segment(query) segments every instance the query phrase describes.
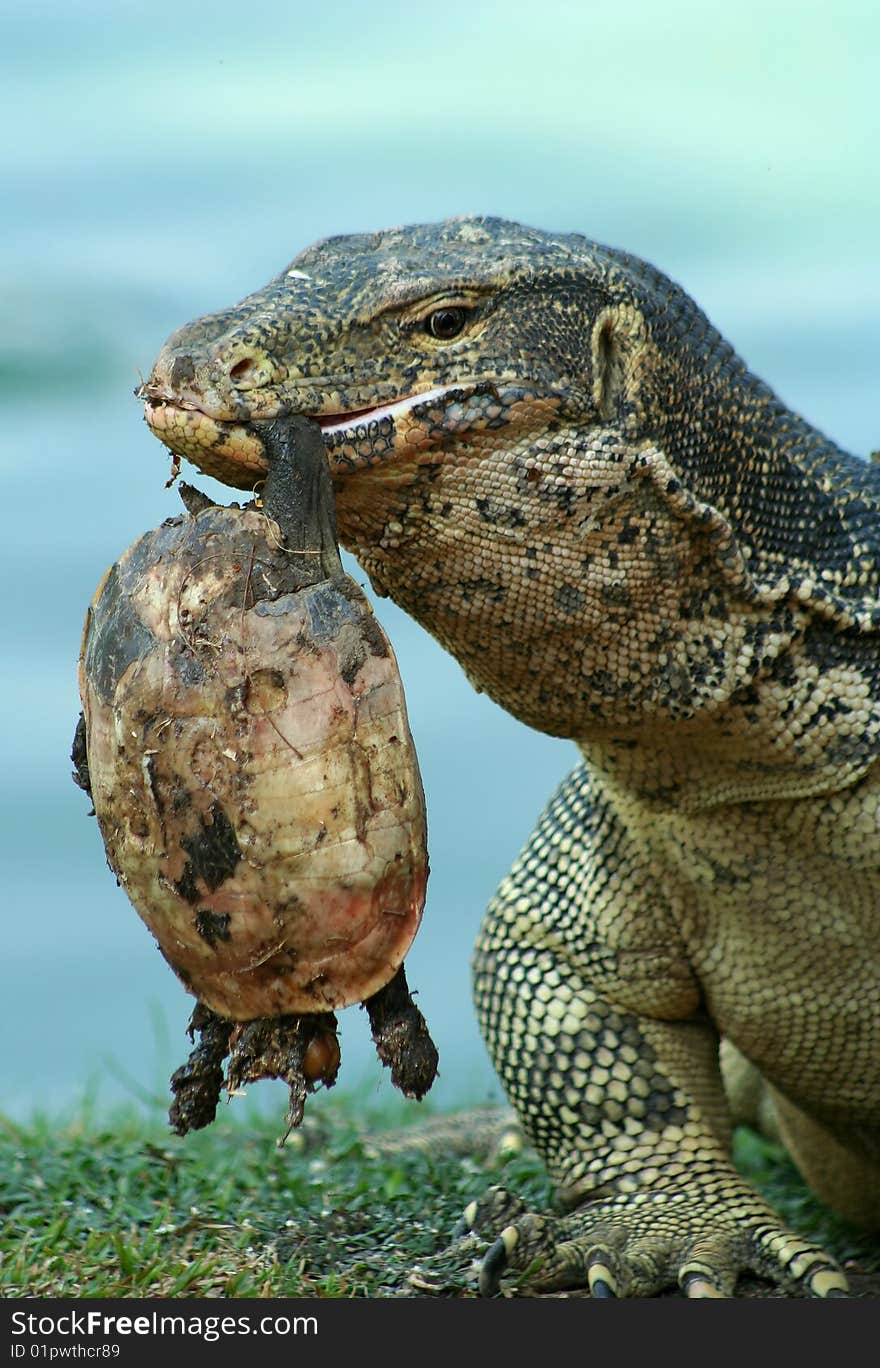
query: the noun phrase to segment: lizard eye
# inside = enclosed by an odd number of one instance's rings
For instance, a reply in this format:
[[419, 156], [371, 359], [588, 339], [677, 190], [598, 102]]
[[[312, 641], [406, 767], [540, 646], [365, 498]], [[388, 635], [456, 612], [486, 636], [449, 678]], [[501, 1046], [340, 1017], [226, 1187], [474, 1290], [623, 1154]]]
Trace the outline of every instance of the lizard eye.
[[459, 334], [463, 329], [467, 315], [467, 310], [459, 306], [451, 306], [437, 309], [430, 313], [425, 320], [425, 329], [429, 335], [439, 340], [450, 340]]

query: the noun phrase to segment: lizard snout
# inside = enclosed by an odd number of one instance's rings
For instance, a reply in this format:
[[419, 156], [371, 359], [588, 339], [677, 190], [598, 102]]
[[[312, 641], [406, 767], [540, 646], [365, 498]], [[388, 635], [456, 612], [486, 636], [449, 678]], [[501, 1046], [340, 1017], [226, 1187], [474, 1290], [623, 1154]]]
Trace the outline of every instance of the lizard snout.
[[142, 397], [183, 406], [195, 406], [219, 421], [247, 421], [263, 396], [257, 391], [271, 391], [286, 377], [286, 371], [275, 364], [264, 351], [247, 341], [221, 339], [206, 347], [188, 346], [185, 340], [171, 337], [157, 357], [149, 379], [143, 387]]

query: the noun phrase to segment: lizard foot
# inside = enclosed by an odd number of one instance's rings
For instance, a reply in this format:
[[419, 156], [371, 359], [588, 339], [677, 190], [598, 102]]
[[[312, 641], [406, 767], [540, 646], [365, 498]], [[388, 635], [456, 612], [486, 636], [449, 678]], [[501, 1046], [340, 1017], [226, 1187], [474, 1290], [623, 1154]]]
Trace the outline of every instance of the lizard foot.
[[529, 1212], [520, 1198], [496, 1186], [465, 1210], [462, 1227], [484, 1234], [500, 1232], [482, 1259], [478, 1288], [483, 1296], [497, 1295], [505, 1272], [518, 1273], [530, 1290], [547, 1292], [584, 1287], [595, 1297], [650, 1297], [677, 1283], [686, 1297], [732, 1297], [740, 1273], [751, 1271], [797, 1295], [817, 1297], [847, 1296], [848, 1284], [838, 1265], [823, 1250], [780, 1224], [769, 1209], [756, 1213], [756, 1200], [749, 1195], [748, 1206], [685, 1192], [647, 1191], [589, 1203], [562, 1217], [544, 1216]]

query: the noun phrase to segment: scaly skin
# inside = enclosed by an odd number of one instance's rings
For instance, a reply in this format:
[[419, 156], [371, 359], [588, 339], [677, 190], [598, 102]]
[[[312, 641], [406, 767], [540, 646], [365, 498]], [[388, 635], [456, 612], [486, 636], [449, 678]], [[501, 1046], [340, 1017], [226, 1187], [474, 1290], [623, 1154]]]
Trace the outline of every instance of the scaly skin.
[[390, 594], [459, 659], [473, 683], [530, 726], [577, 741], [585, 761], [563, 785], [489, 910], [476, 949], [473, 982], [480, 1021], [507, 1092], [572, 1211], [561, 1219], [534, 1216], [497, 1190], [467, 1211], [472, 1224], [497, 1236], [484, 1264], [481, 1289], [493, 1292], [504, 1269], [536, 1266], [535, 1287], [589, 1286], [596, 1295], [650, 1295], [676, 1279], [689, 1295], [732, 1295], [739, 1272], [751, 1268], [796, 1292], [839, 1294], [846, 1282], [828, 1256], [785, 1228], [730, 1164], [730, 1115], [718, 1060], [721, 1037], [741, 1079], [759, 1072], [764, 1098], [806, 1179], [830, 1205], [868, 1226], [880, 1226], [880, 950], [878, 931], [880, 688], [880, 482], [875, 471], [816, 432], [754, 378], [684, 292], [644, 262], [576, 236], [555, 236], [494, 219], [463, 219], [317, 243], [260, 292], [173, 335], [143, 390], [152, 429], [175, 451], [233, 485], [253, 486], [264, 464], [251, 421], [293, 411], [320, 417], [334, 480], [340, 533], [382, 594]]

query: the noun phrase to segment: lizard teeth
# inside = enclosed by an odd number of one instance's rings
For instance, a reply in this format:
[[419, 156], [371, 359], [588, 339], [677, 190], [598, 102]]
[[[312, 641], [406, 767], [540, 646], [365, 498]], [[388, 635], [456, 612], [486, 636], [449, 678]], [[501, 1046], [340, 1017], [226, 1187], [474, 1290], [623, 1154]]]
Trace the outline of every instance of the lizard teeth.
[[461, 389], [460, 384], [438, 387], [425, 391], [372, 408], [357, 410], [342, 414], [311, 415], [319, 423], [324, 436], [349, 431], [368, 422], [379, 421], [387, 417], [395, 420], [414, 408], [431, 402], [444, 396], [452, 391]]

